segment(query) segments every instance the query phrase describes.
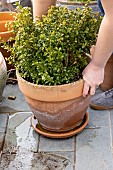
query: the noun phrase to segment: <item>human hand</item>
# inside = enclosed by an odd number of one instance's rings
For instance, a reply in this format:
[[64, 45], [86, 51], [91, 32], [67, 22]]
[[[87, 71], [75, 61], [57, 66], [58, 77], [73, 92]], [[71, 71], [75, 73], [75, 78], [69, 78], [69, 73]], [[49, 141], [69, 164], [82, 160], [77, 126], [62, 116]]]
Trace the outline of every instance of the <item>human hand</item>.
[[86, 97], [88, 94], [93, 95], [95, 94], [95, 91], [98, 86], [103, 82], [104, 76], [104, 67], [97, 66], [91, 61], [84, 70], [83, 73], [84, 86], [83, 91], [83, 97]]

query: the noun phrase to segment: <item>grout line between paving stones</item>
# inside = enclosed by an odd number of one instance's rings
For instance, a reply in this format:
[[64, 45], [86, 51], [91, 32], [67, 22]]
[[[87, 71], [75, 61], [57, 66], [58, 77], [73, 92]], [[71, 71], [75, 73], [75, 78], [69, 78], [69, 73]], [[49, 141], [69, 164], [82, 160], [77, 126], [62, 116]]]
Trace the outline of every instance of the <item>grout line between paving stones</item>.
[[76, 136], [75, 134], [74, 141], [74, 161], [73, 170], [75, 170], [76, 160]]
[[110, 134], [111, 142], [112, 154], [112, 158], [113, 156], [113, 144], [112, 140], [113, 142], [112, 131], [112, 123], [111, 119], [112, 119], [110, 110], [109, 109], [110, 117], [109, 115], [110, 127]]
[[[3, 143], [2, 143], [0, 157], [2, 154], [2, 153], [5, 141], [5, 137], [7, 132], [8, 127], [9, 115], [8, 113], [8, 118], [6, 124], [4, 135], [3, 139]], [[3, 112], [3, 114], [4, 114], [4, 113]]]
[[39, 148], [40, 142], [40, 133], [38, 139], [37, 151], [38, 152], [39, 152]]

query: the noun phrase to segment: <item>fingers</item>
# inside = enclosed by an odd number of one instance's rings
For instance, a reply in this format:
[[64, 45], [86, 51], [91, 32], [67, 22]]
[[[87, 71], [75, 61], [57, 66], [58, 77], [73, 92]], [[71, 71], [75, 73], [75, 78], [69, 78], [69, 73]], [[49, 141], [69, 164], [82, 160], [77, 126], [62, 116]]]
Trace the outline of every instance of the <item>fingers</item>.
[[94, 95], [96, 90], [96, 86], [91, 86], [86, 83], [88, 82], [84, 82], [83, 95], [83, 97], [86, 97], [88, 94], [93, 95]]
[[90, 90], [90, 86], [86, 83], [88, 82], [84, 82], [83, 95], [83, 97], [86, 97], [88, 94]]
[[91, 86], [90, 91], [90, 95], [94, 95], [95, 94], [96, 86]]

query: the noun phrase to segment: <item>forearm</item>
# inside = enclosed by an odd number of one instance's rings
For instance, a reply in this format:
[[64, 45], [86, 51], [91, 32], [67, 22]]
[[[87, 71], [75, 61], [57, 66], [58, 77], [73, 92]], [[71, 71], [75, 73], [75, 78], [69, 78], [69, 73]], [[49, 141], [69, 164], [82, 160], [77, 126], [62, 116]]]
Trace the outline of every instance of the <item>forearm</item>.
[[104, 18], [103, 19], [99, 30], [98, 37], [95, 50], [92, 61], [96, 66], [104, 67], [106, 63], [111, 55], [113, 51], [113, 9], [112, 11], [113, 7], [113, 1], [109, 0], [101, 0], [103, 8], [104, 8], [105, 14]]
[[1, 3], [3, 6], [7, 4], [7, 0], [1, 0]]
[[95, 65], [102, 67], [104, 67], [106, 63], [111, 55], [113, 51], [113, 21], [112, 17], [107, 16], [105, 15], [101, 24], [101, 26], [99, 31], [97, 40], [95, 49], [92, 61]]

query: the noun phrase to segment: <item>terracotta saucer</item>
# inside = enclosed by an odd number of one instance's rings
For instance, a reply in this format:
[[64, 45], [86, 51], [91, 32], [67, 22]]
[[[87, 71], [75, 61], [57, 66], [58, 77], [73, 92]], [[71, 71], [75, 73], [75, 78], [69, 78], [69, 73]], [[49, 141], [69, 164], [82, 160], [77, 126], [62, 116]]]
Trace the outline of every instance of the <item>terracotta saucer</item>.
[[46, 130], [38, 123], [37, 119], [34, 119], [34, 115], [31, 116], [31, 124], [35, 131], [44, 136], [51, 138], [67, 138], [79, 133], [85, 128], [88, 123], [89, 119], [89, 116], [87, 112], [86, 113], [84, 117], [83, 122], [77, 127], [69, 131], [65, 132], [53, 132]]

